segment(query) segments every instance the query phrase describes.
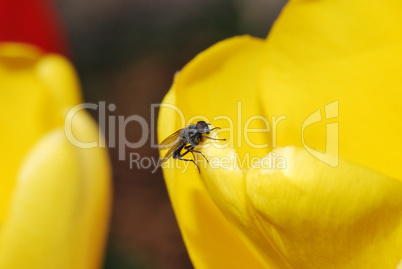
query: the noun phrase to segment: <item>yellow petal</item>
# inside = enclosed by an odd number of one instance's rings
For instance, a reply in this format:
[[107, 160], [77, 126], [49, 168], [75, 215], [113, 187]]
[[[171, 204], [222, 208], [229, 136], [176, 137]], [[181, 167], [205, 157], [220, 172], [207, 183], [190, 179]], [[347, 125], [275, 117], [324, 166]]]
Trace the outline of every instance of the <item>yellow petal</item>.
[[[258, 89], [258, 73], [263, 45], [262, 40], [246, 36], [240, 36], [216, 44], [207, 50], [201, 53], [187, 65], [183, 69], [175, 78], [174, 85], [177, 98], [177, 106], [185, 116], [185, 122], [179, 122], [179, 127], [183, 127], [192, 122], [203, 119], [221, 128], [220, 132], [237, 151], [242, 159], [248, 155], [261, 157], [267, 154], [270, 144], [270, 127], [261, 116], [262, 112]], [[245, 133], [245, 129], [255, 129], [259, 132]]]
[[[163, 171], [170, 197], [183, 238], [193, 264], [197, 268], [245, 268], [250, 265], [253, 268], [263, 268], [254, 255], [248, 248], [240, 237], [238, 231], [227, 220], [222, 214], [210, 197], [199, 177], [198, 172], [194, 167], [188, 167], [183, 174], [178, 168], [168, 169], [163, 169]], [[174, 127], [176, 124], [176, 116], [172, 110], [161, 107], [158, 123], [158, 134], [159, 140], [163, 139], [166, 135], [175, 131]], [[176, 94], [173, 87], [164, 99], [163, 104], [175, 104], [176, 98]]]
[[[32, 268], [99, 268], [105, 235], [109, 210], [109, 164], [105, 150], [100, 148], [86, 149], [79, 149], [72, 145], [65, 137], [64, 130], [60, 128], [45, 136], [32, 150], [25, 161], [18, 178], [18, 183], [12, 201], [12, 206], [2, 232], [0, 244], [0, 268], [24, 268], [28, 265]], [[97, 127], [86, 113], [80, 111], [73, 126], [77, 138], [81, 140], [97, 139]]]
[[236, 152], [231, 148], [220, 148], [216, 146], [217, 142], [206, 141], [203, 145], [201, 150], [209, 161], [208, 163], [201, 157], [197, 155], [196, 158], [201, 160], [201, 177], [211, 197], [228, 220], [238, 228], [241, 233], [248, 247], [259, 255], [257, 256], [267, 268], [291, 268], [278, 250], [274, 239], [276, 235], [263, 230], [259, 219], [247, 196], [246, 189], [246, 175], [239, 165]]
[[25, 155], [41, 136], [61, 123], [57, 109], [49, 93], [41, 82], [37, 77], [34, 71], [35, 66], [42, 56], [38, 50], [31, 46], [19, 44], [0, 44], [0, 124], [2, 127], [0, 134], [0, 144], [3, 154], [0, 154], [0, 161], [3, 165], [0, 174], [2, 179], [0, 191], [0, 224], [3, 222], [9, 205], [9, 200], [14, 187], [19, 167]]
[[[402, 15], [402, 2], [389, 0], [383, 1], [333, 1], [329, 0], [315, 1], [294, 1], [288, 4], [273, 27], [266, 44], [261, 75], [261, 95], [267, 115], [286, 115], [286, 119], [279, 124], [277, 134], [279, 146], [293, 145], [302, 146], [303, 123], [314, 112], [320, 109], [323, 120], [304, 129], [306, 145], [324, 152], [326, 139], [326, 123], [339, 121], [339, 154], [349, 160], [366, 165], [389, 176], [402, 179], [402, 172], [399, 155], [402, 150], [402, 142], [400, 135], [402, 128], [400, 101], [402, 97], [402, 77], [400, 73], [402, 66]], [[324, 106], [338, 100], [339, 106], [339, 117], [331, 119], [324, 114]]]
[[73, 247], [76, 233], [75, 214], [80, 209], [79, 199], [74, 198], [80, 192], [81, 186], [80, 168], [77, 157], [72, 146], [64, 138], [63, 130], [60, 129], [46, 136], [36, 147], [32, 152], [25, 163], [20, 175], [18, 183], [7, 221], [4, 225], [1, 240], [1, 247], [0, 264], [2, 268], [22, 268], [28, 264], [33, 268], [51, 268], [58, 267], [72, 268], [73, 262]]
[[36, 63], [43, 55], [42, 51], [38, 48], [34, 46], [22, 43], [4, 42], [0, 42], [0, 70], [5, 70], [9, 69], [19, 70], [29, 68], [36, 64]]
[[282, 169], [256, 167], [247, 171], [246, 182], [247, 195], [251, 204], [267, 235], [275, 239], [275, 243], [282, 254], [293, 268], [396, 268], [402, 257], [402, 186], [401, 182], [364, 167], [341, 160], [337, 168], [331, 167], [313, 157], [303, 149], [288, 147], [273, 151], [286, 160], [286, 167]]
[[111, 191], [112, 187], [110, 182], [111, 172], [110, 162], [107, 149], [100, 145], [105, 145], [104, 138], [99, 132], [99, 128], [89, 114], [84, 110], [79, 110], [72, 119], [72, 132], [77, 140], [88, 143], [95, 142], [97, 147], [89, 148], [80, 148], [76, 146], [74, 148], [80, 164], [83, 189], [80, 190], [80, 203], [81, 213], [80, 218], [77, 222], [78, 229], [77, 232], [77, 242], [75, 246], [75, 252], [74, 256], [78, 264], [77, 268], [100, 268], [101, 266], [109, 223], [111, 200]]
[[81, 102], [80, 88], [77, 80], [77, 76], [70, 62], [69, 62], [62, 56], [54, 54], [49, 54], [44, 57], [41, 60], [36, 66], [36, 73], [38, 77], [43, 83], [46, 88], [51, 95], [58, 108], [61, 110], [63, 118], [67, 110]]
[[[243, 100], [243, 126], [248, 117], [260, 113], [259, 107], [255, 105], [258, 101], [257, 94], [257, 72], [259, 56], [262, 46], [261, 41], [247, 37], [239, 37], [219, 43], [198, 56], [176, 76], [174, 84], [162, 103], [166, 106], [161, 108], [158, 121], [158, 136], [159, 142], [181, 127], [195, 115], [199, 120], [201, 116], [205, 116], [217, 126], [226, 128], [230, 124], [227, 120], [213, 118], [219, 115], [223, 115], [236, 118], [237, 100]], [[228, 222], [211, 199], [201, 180], [197, 170], [192, 163], [170, 160], [167, 168], [163, 170], [172, 204], [191, 259], [196, 268], [261, 268], [268, 263], [263, 260], [258, 252], [252, 249], [242, 237], [242, 233]], [[243, 156], [248, 152], [255, 156], [266, 154], [267, 148], [253, 151], [241, 138], [243, 134], [237, 133], [232, 142], [239, 150]], [[269, 142], [268, 137], [260, 133], [253, 137], [253, 142], [261, 144]], [[186, 117], [184, 121], [180, 121], [180, 114], [166, 104], [177, 105]], [[257, 120], [253, 124], [262, 129], [263, 123]], [[230, 140], [227, 130], [221, 134]], [[182, 172], [184, 165], [191, 165], [186, 169]], [[239, 148], [238, 139], [242, 140]], [[236, 131], [239, 126], [235, 125]]]

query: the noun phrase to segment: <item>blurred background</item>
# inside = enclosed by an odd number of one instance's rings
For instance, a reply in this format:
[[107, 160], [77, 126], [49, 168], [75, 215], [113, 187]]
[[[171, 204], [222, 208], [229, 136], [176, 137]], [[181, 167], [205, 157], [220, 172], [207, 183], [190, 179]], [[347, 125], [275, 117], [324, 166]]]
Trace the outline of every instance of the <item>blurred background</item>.
[[[286, 1], [282, 0], [172, 0], [168, 1], [122, 0], [54, 0], [67, 34], [71, 58], [78, 72], [82, 85], [85, 102], [97, 103], [101, 101], [116, 104], [116, 110], [107, 115], [124, 116], [138, 115], [151, 122], [151, 104], [160, 103], [170, 87], [175, 73], [200, 52], [221, 40], [237, 35], [249, 34], [258, 37], [265, 38], [271, 26]], [[110, 153], [113, 167], [114, 193], [114, 200], [110, 231], [104, 268], [109, 269], [137, 268], [146, 269], [158, 268], [169, 269], [193, 268], [188, 256], [178, 228], [165, 186], [161, 171], [152, 174], [150, 169], [146, 170], [130, 169], [129, 161], [119, 161], [117, 149], [111, 148]], [[151, 149], [149, 139], [145, 146], [138, 149], [127, 149], [126, 156], [134, 151], [142, 157], [158, 158], [157, 150]], [[142, 135], [139, 123], [131, 122], [126, 129], [126, 138], [132, 142], [138, 141]], [[90, 111], [95, 119], [99, 118], [95, 111]]]

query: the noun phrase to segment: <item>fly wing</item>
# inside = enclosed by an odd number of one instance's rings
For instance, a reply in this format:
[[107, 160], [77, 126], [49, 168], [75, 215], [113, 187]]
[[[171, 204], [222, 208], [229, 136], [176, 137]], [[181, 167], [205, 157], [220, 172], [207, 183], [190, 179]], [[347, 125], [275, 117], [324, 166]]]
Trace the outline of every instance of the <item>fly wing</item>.
[[160, 167], [170, 158], [177, 148], [181, 146], [183, 142], [183, 139], [181, 138], [179, 138], [177, 143], [172, 147], [168, 150], [168, 151], [164, 156], [163, 158], [159, 160], [159, 162], [157, 166], [157, 168]]
[[181, 132], [184, 129], [181, 129], [170, 135], [161, 142], [158, 146], [160, 150], [171, 148], [175, 148], [176, 144], [178, 144], [180, 141], [181, 140], [179, 136]]

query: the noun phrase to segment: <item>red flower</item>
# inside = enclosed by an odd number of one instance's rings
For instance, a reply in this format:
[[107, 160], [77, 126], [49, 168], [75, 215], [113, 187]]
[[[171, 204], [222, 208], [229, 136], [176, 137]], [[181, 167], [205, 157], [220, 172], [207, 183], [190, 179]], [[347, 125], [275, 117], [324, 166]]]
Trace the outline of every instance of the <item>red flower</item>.
[[63, 54], [65, 55], [67, 51], [64, 33], [52, 2], [48, 0], [0, 0], [0, 42], [21, 42], [36, 45], [46, 52], [53, 52]]

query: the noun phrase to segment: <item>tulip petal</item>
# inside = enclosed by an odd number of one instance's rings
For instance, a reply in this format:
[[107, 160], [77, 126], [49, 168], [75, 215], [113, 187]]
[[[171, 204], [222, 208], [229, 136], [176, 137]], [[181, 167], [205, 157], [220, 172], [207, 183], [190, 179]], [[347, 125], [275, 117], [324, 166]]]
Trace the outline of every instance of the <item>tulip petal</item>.
[[[262, 47], [262, 41], [248, 37], [239, 37], [221, 42], [199, 55], [176, 75], [173, 86], [163, 101], [158, 120], [158, 137], [159, 141], [191, 122], [202, 119], [207, 120], [222, 128], [221, 135], [227, 139], [231, 145], [235, 147], [241, 159], [246, 155], [257, 156], [264, 156], [268, 151], [268, 147], [256, 149], [244, 138], [243, 127], [252, 116], [261, 115], [261, 110], [258, 104], [257, 80], [259, 60]], [[198, 171], [192, 163], [170, 159], [163, 170], [171, 201], [191, 259], [196, 268], [261, 268], [269, 262], [262, 259], [259, 252], [249, 247], [248, 241], [244, 239], [242, 233], [225, 218], [211, 199], [200, 178]], [[250, 134], [250, 141], [255, 144], [262, 145], [270, 143], [269, 134], [261, 132]], [[254, 128], [267, 129], [266, 123], [258, 118], [248, 123]], [[178, 112], [167, 105], [178, 106]], [[242, 112], [238, 111], [240, 99]], [[249, 163], [244, 163], [245, 169]]]
[[[184, 241], [193, 264], [197, 268], [246, 268], [249, 266], [252, 268], [264, 268], [240, 238], [239, 233], [227, 219], [222, 214], [210, 197], [204, 185], [199, 178], [198, 171], [192, 167], [188, 168], [183, 172], [177, 169], [177, 165], [173, 166], [173, 160], [168, 160], [168, 167], [175, 167], [173, 168], [164, 168], [163, 172], [171, 201]], [[160, 141], [176, 130], [178, 124], [176, 112], [170, 108], [162, 106], [159, 114], [158, 123], [158, 137]], [[176, 93], [174, 85], [163, 101], [162, 105], [176, 105]], [[178, 168], [183, 168], [183, 164]]]
[[[246, 156], [251, 157], [257, 156], [261, 157], [268, 153], [270, 146], [270, 129], [269, 122], [262, 115], [261, 101], [258, 94], [258, 74], [263, 44], [262, 40], [246, 36], [242, 36], [229, 39], [216, 44], [193, 59], [176, 77], [174, 82], [176, 90], [177, 101], [176, 105], [186, 117], [186, 122], [181, 122], [180, 128], [198, 120], [203, 119], [221, 128], [219, 132], [239, 154], [242, 161]], [[244, 168], [249, 167], [246, 162]], [[255, 132], [250, 131], [255, 128]]]
[[24, 157], [28, 151], [37, 141], [40, 137], [62, 123], [60, 116], [49, 92], [43, 87], [43, 83], [38, 79], [33, 69], [42, 56], [41, 52], [34, 47], [22, 44], [7, 43], [0, 45], [0, 125], [4, 127], [0, 133], [0, 141], [3, 154], [0, 154], [0, 162], [8, 165], [3, 165], [1, 170], [2, 186], [0, 189], [0, 224], [3, 222], [9, 206], [9, 201], [14, 188], [19, 167]]
[[[0, 268], [25, 268], [28, 263], [31, 268], [99, 268], [105, 235], [109, 210], [109, 164], [106, 151], [100, 148], [82, 149], [75, 147], [65, 137], [64, 130], [60, 128], [53, 131], [39, 141], [27, 157], [22, 167], [12, 201], [10, 210], [2, 231], [0, 245]], [[95, 124], [85, 112], [81, 111], [75, 115], [73, 126], [73, 132], [80, 141], [98, 139], [98, 130]]]
[[56, 13], [56, 9], [54, 6], [52, 1], [44, 0], [15, 0], [11, 1], [7, 0], [0, 0], [0, 17], [2, 21], [0, 25], [0, 42], [17, 42], [35, 45], [36, 46], [47, 52], [59, 53], [66, 54], [67, 50], [65, 37], [59, 18]]
[[105, 148], [105, 142], [97, 124], [85, 110], [79, 110], [72, 119], [72, 132], [77, 140], [87, 143], [96, 143], [96, 147], [86, 148], [74, 147], [80, 163], [83, 189], [79, 198], [81, 213], [77, 233], [78, 242], [75, 248], [75, 252], [74, 256], [76, 260], [78, 268], [97, 268], [101, 267], [104, 250], [109, 224], [112, 197], [111, 196], [111, 168], [107, 148]]
[[77, 79], [77, 76], [71, 63], [61, 56], [54, 54], [46, 54], [38, 63], [35, 68], [36, 73], [38, 77], [44, 84], [44, 85], [51, 95], [58, 108], [61, 110], [62, 117], [63, 119], [68, 109], [82, 102], [79, 83]]
[[246, 187], [249, 200], [259, 219], [266, 234], [275, 238], [275, 243], [292, 268], [396, 268], [402, 257], [402, 183], [370, 169], [342, 160], [337, 168], [333, 168], [318, 160], [302, 149], [293, 147], [277, 148], [274, 152], [286, 159], [286, 166], [282, 169], [252, 168], [247, 171], [246, 180]]
[[259, 219], [247, 196], [245, 185], [247, 187], [246, 175], [242, 169], [240, 169], [236, 153], [233, 148], [220, 148], [216, 146], [217, 141], [207, 141], [203, 144], [201, 152], [211, 161], [207, 163], [203, 157], [195, 156], [202, 162], [201, 177], [211, 197], [228, 220], [236, 226], [242, 234], [248, 247], [258, 254], [258, 256], [263, 262], [266, 268], [291, 268], [279, 251], [275, 243], [276, 234], [269, 231], [265, 231], [262, 227]]
[[[382, 1], [334, 1], [330, 0], [314, 1], [294, 0], [286, 6], [269, 35], [266, 44], [261, 75], [261, 95], [267, 115], [286, 115], [286, 119], [278, 126], [278, 146], [294, 145], [299, 146], [307, 145], [317, 151], [325, 151], [327, 138], [335, 143], [339, 140], [339, 154], [348, 160], [365, 165], [392, 177], [402, 179], [402, 172], [399, 155], [402, 150], [402, 142], [400, 135], [402, 128], [400, 101], [402, 97], [402, 77], [400, 73], [402, 66], [402, 15], [402, 2], [390, 0]], [[304, 129], [303, 125], [311, 114], [321, 109], [322, 120]], [[326, 134], [328, 123], [339, 122], [339, 138]], [[338, 100], [339, 113], [325, 114], [324, 106]]]

